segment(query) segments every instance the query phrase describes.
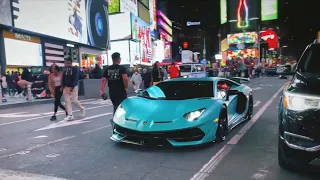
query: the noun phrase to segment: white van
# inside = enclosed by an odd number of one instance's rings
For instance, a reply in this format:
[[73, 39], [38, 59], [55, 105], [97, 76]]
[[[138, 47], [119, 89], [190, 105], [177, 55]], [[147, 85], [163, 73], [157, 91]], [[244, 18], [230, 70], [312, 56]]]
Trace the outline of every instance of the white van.
[[201, 64], [183, 64], [179, 65], [181, 76], [186, 78], [189, 77], [196, 78], [207, 77], [207, 74], [205, 66]]

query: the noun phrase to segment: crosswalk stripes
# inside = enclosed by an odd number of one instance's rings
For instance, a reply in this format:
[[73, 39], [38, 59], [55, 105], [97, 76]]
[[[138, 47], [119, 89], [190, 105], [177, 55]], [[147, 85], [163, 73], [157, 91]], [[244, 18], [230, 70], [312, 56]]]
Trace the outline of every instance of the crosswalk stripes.
[[27, 173], [18, 171], [14, 171], [10, 170], [0, 169], [0, 179], [3, 180], [68, 180], [66, 179], [55, 177], [42, 175], [36, 174]]

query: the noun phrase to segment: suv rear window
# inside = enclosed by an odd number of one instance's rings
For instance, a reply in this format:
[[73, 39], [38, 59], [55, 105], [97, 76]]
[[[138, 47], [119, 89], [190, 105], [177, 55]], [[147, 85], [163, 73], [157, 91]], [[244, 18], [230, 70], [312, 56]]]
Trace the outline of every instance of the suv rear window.
[[191, 65], [180, 65], [179, 68], [180, 68], [180, 72], [191, 72]]

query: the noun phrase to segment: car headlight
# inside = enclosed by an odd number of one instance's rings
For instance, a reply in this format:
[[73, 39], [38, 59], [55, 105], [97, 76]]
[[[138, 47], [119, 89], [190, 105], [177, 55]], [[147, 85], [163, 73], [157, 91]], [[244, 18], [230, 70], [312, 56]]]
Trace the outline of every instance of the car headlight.
[[114, 116], [117, 118], [119, 118], [125, 115], [126, 113], [126, 112], [122, 106], [120, 105], [117, 109]]
[[284, 108], [287, 109], [297, 111], [301, 111], [309, 109], [319, 109], [320, 107], [320, 98], [311, 96], [303, 95], [292, 93], [285, 91], [284, 93], [283, 102]]
[[184, 114], [186, 115], [182, 116], [189, 121], [193, 121], [198, 119], [202, 114], [205, 110], [206, 109], [202, 109], [194, 111]]

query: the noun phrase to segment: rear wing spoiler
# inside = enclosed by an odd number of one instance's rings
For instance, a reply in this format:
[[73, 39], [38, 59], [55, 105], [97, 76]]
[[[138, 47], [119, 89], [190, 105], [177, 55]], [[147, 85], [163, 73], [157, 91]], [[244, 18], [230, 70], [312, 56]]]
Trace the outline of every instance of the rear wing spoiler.
[[235, 81], [239, 83], [246, 82], [250, 82], [250, 79], [249, 78], [235, 77], [231, 77], [228, 79]]

